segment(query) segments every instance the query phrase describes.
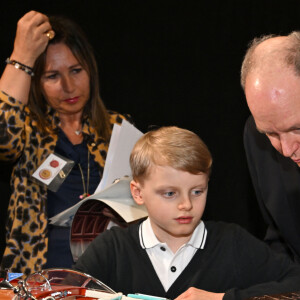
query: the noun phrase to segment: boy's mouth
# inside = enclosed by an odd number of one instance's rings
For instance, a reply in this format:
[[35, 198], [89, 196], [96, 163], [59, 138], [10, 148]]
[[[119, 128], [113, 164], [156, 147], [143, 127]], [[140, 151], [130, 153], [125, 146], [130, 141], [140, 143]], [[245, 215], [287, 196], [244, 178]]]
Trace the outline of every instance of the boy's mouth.
[[192, 222], [193, 217], [189, 216], [185, 216], [187, 217], [179, 217], [175, 219], [178, 223], [183, 224], [188, 224]]

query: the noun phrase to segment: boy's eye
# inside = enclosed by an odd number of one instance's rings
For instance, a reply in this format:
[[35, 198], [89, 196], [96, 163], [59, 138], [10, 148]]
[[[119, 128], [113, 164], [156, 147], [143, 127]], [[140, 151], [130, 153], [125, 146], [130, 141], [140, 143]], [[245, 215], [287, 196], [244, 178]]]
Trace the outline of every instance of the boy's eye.
[[175, 192], [171, 191], [167, 191], [169, 192], [165, 192], [162, 194], [166, 197], [171, 197], [175, 195]]
[[200, 196], [203, 192], [203, 190], [193, 190], [192, 193], [194, 196]]

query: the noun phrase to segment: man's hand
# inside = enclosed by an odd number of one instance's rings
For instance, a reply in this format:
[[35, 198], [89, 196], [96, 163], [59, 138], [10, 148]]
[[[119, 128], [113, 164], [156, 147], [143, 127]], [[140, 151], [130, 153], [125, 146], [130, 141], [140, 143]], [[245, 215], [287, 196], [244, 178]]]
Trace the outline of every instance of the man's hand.
[[223, 299], [224, 293], [216, 293], [210, 292], [203, 290], [198, 289], [193, 287], [192, 287], [180, 295], [175, 299], [173, 300], [219, 300]]

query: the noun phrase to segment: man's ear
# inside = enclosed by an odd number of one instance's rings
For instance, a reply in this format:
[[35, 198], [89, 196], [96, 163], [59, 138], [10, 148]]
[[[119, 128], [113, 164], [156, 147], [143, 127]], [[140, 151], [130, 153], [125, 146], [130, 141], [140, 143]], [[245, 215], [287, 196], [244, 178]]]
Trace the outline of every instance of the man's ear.
[[143, 205], [144, 203], [142, 196], [141, 189], [141, 184], [138, 182], [134, 180], [133, 179], [130, 183], [130, 188], [132, 196], [135, 201], [138, 205]]

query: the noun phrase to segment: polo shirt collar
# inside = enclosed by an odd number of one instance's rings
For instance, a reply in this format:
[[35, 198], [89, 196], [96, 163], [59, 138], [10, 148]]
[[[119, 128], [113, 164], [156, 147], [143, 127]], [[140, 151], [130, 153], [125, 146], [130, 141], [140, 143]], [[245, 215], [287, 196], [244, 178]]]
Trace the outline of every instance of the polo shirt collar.
[[[166, 243], [161, 243], [157, 238], [154, 233], [149, 219], [148, 217], [145, 221], [140, 224], [139, 230], [139, 234], [140, 244], [143, 249], [146, 249], [155, 247], [155, 246], [164, 244]], [[207, 231], [206, 229], [203, 221], [201, 221], [194, 231], [191, 238], [190, 239], [187, 243], [187, 245], [191, 245], [193, 247], [197, 249], [204, 249], [205, 244], [207, 236]]]

